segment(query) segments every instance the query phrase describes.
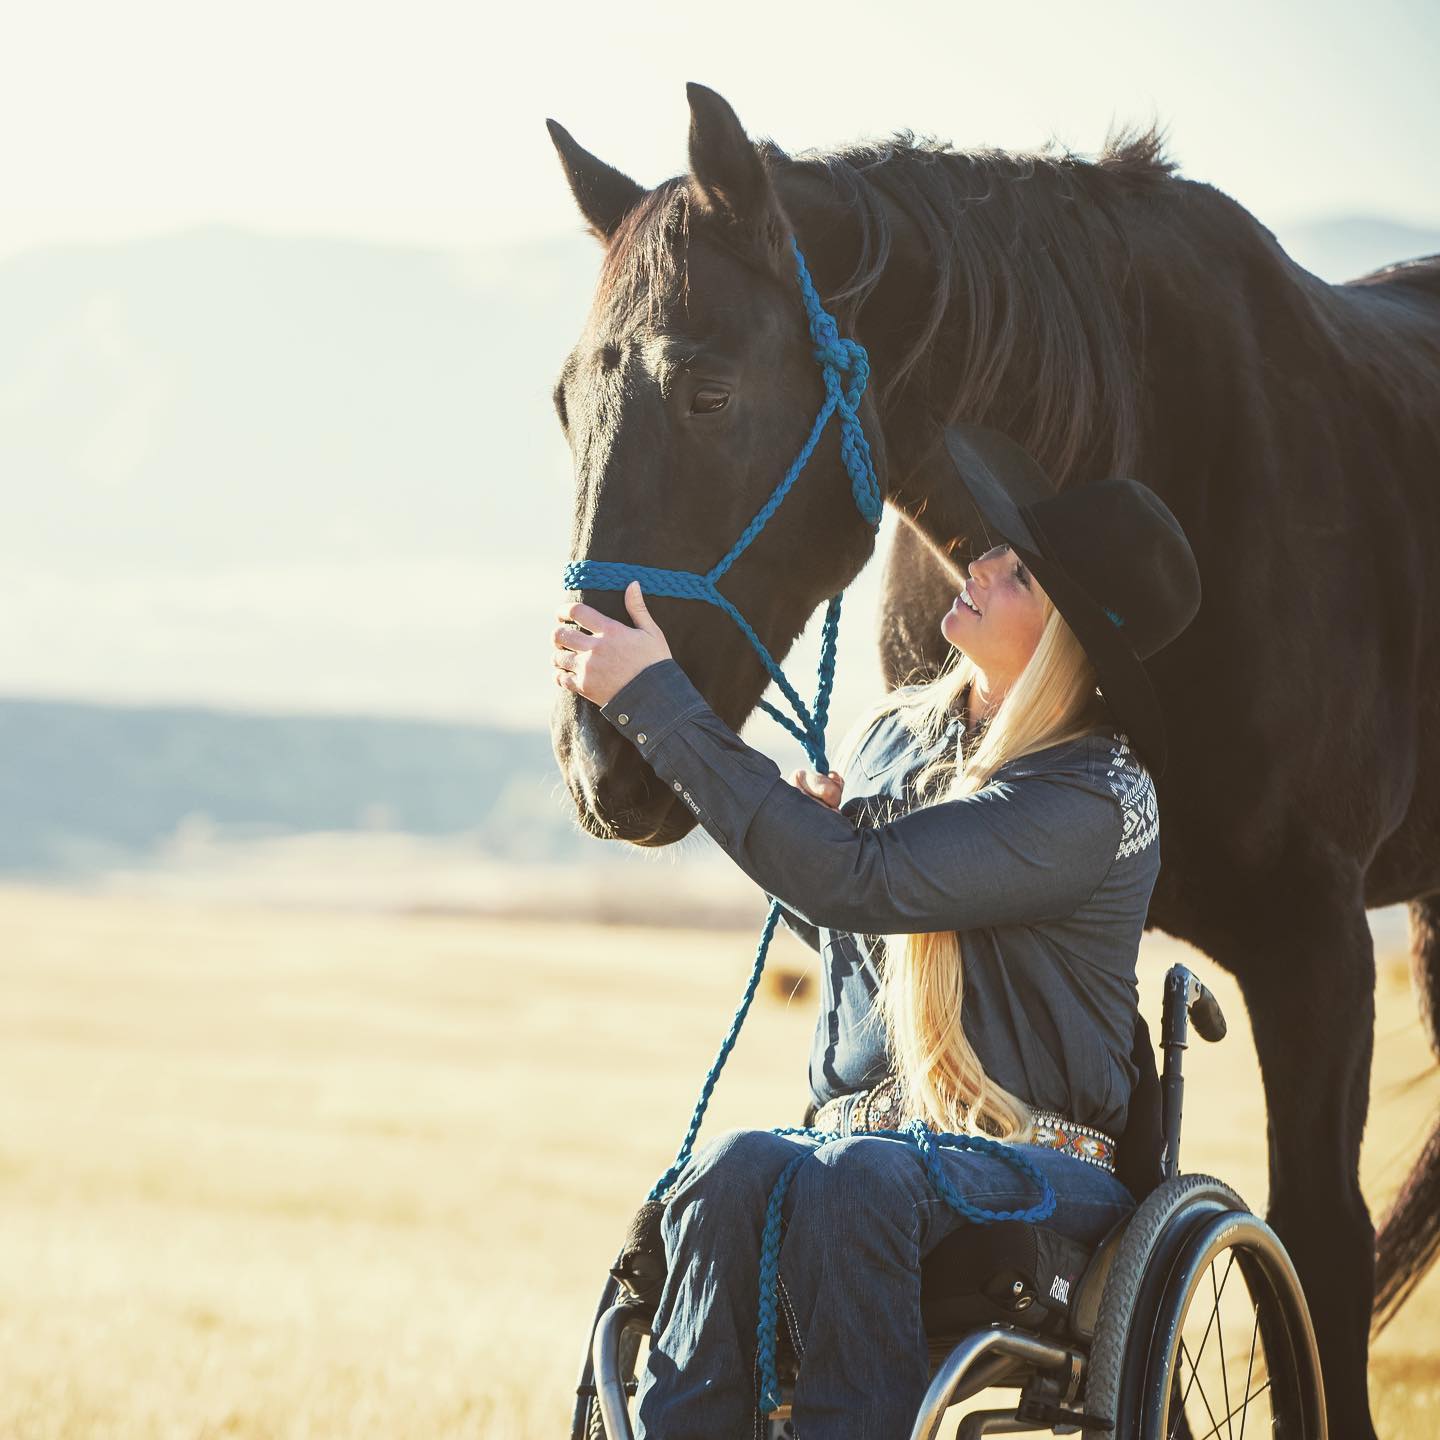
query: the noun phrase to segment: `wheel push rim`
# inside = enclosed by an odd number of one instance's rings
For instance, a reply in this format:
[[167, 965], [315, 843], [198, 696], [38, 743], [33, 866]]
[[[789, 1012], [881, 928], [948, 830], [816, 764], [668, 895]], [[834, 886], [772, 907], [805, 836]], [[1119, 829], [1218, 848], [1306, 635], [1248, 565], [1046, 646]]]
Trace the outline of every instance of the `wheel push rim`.
[[1322, 1440], [1326, 1433], [1323, 1391], [1313, 1329], [1294, 1267], [1272, 1230], [1254, 1215], [1232, 1213], [1213, 1217], [1190, 1237], [1175, 1265], [1157, 1320], [1145, 1382], [1143, 1435], [1149, 1440], [1243, 1440], [1243, 1436]]

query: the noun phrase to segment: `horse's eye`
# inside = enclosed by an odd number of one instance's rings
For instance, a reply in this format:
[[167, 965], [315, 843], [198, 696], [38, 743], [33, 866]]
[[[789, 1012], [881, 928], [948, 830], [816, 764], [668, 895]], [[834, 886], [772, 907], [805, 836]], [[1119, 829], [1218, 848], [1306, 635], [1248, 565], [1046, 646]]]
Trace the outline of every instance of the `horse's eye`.
[[730, 399], [728, 392], [715, 388], [702, 388], [696, 392], [692, 400], [690, 409], [692, 414], [714, 413], [723, 409]]

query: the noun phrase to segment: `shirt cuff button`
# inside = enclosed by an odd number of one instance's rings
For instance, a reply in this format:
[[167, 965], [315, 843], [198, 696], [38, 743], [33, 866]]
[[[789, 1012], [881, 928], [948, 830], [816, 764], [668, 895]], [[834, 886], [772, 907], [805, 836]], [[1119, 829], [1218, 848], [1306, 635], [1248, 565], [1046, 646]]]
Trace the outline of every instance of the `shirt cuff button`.
[[628, 724], [630, 717], [624, 713], [617, 714], [617, 720], [620, 725]]
[[648, 738], [644, 732], [639, 732], [636, 737], [638, 744], [644, 744]]
[[682, 789], [682, 782], [678, 781], [673, 782], [673, 787], [676, 792], [680, 792]]

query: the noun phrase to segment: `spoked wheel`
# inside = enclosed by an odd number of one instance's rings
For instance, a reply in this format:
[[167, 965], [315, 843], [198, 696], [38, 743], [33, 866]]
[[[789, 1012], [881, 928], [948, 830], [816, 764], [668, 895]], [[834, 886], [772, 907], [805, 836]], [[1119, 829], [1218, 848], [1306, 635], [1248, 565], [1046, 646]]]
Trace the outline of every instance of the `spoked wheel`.
[[1323, 1387], [1311, 1320], [1292, 1263], [1270, 1228], [1250, 1213], [1224, 1213], [1210, 1217], [1187, 1237], [1157, 1312], [1141, 1393], [1139, 1434], [1146, 1440], [1234, 1440], [1245, 1435], [1313, 1440], [1326, 1434]]
[[1277, 1238], [1232, 1189], [1212, 1177], [1190, 1174], [1165, 1182], [1145, 1200], [1127, 1225], [1106, 1280], [1095, 1327], [1085, 1387], [1085, 1410], [1113, 1423], [1112, 1436], [1132, 1440], [1239, 1440], [1243, 1437], [1325, 1440], [1326, 1426], [1321, 1375], [1311, 1321], [1294, 1267]]

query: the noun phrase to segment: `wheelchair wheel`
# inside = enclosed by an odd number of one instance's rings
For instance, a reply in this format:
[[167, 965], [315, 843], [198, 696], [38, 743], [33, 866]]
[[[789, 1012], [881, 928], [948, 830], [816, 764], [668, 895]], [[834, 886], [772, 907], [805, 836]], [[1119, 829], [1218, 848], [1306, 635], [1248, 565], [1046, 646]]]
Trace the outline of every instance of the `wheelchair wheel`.
[[607, 1279], [599, 1301], [590, 1339], [585, 1348], [576, 1389], [576, 1403], [572, 1413], [570, 1440], [614, 1440], [607, 1435], [601, 1407], [600, 1386], [603, 1380], [612, 1376], [625, 1397], [634, 1394], [637, 1363], [645, 1323], [612, 1326], [608, 1333], [610, 1343], [604, 1367], [598, 1366], [594, 1343], [606, 1317], [621, 1299], [621, 1289], [613, 1276]]
[[[627, 1393], [632, 1396], [637, 1372], [637, 1363], [641, 1340], [640, 1332], [636, 1330], [626, 1330], [619, 1337], [617, 1359], [618, 1380]], [[587, 1402], [583, 1418], [583, 1440], [617, 1440], [607, 1433], [598, 1397], [590, 1397]]]
[[1208, 1176], [1187, 1175], [1162, 1185], [1137, 1212], [1122, 1241], [1102, 1292], [1086, 1386], [1086, 1412], [1114, 1421], [1113, 1434], [1152, 1440], [1200, 1440], [1239, 1433], [1323, 1440], [1326, 1430], [1322, 1379], [1309, 1311], [1291, 1261], [1274, 1234], [1230, 1188]]

